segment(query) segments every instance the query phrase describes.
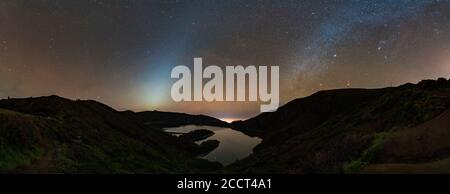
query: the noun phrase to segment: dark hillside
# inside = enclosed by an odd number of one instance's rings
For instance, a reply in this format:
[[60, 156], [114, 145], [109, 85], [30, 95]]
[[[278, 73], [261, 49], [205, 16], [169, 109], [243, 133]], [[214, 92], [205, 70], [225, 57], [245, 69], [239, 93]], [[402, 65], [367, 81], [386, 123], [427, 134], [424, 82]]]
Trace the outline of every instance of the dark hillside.
[[176, 138], [164, 133], [159, 129], [146, 126], [107, 106], [94, 101], [73, 101], [56, 96], [20, 99], [0, 100], [0, 152], [0, 172], [43, 172], [86, 173], [155, 173], [204, 172], [219, 167], [219, 165], [195, 158], [195, 154], [191, 151], [196, 145], [192, 143], [180, 142]]
[[232, 123], [235, 127], [247, 133], [258, 135], [265, 139], [256, 149], [253, 155], [236, 164], [233, 168], [250, 172], [308, 173], [339, 172], [358, 172], [371, 163], [425, 162], [450, 157], [450, 130], [449, 126], [450, 120], [447, 113], [450, 109], [450, 81], [440, 79], [436, 81], [427, 80], [415, 85], [409, 84], [393, 88], [375, 89], [347, 89], [322, 91], [308, 97], [294, 100], [272, 113], [265, 113], [246, 121]]

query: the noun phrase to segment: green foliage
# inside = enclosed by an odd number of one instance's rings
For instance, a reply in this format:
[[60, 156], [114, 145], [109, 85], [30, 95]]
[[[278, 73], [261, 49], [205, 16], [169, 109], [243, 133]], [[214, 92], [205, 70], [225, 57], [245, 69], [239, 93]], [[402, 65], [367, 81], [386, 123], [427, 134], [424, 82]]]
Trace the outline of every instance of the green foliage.
[[11, 172], [17, 169], [17, 168], [24, 167], [29, 165], [34, 161], [41, 157], [43, 153], [43, 150], [37, 147], [34, 147], [30, 149], [16, 149], [4, 146], [0, 146], [0, 172], [4, 173], [7, 172]]
[[344, 164], [343, 169], [344, 169], [344, 173], [350, 174], [359, 172], [364, 169], [364, 167], [369, 163], [365, 162], [362, 162], [362, 161], [358, 159], [358, 160], [353, 161], [349, 163]]
[[372, 161], [376, 153], [381, 149], [388, 134], [383, 132], [384, 133], [378, 133], [374, 135], [374, 138], [371, 145], [362, 153], [361, 157], [354, 161], [352, 161], [343, 165], [343, 169], [345, 173], [357, 173], [364, 169], [364, 167]]

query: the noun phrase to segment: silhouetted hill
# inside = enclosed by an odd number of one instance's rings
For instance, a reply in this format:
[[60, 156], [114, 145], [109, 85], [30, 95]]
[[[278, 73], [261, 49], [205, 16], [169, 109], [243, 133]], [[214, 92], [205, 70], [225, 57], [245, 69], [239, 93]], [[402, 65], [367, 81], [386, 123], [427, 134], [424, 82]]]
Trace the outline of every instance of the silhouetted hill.
[[165, 127], [175, 127], [179, 126], [192, 124], [197, 125], [222, 126], [229, 126], [229, 123], [220, 120], [215, 118], [203, 115], [193, 115], [182, 113], [167, 112], [155, 111], [147, 111], [141, 112], [136, 113], [135, 117], [141, 122], [146, 124], [150, 126]]
[[36, 172], [79, 173], [158, 173], [203, 172], [220, 167], [219, 164], [195, 158], [199, 149], [204, 149], [193, 143], [177, 141], [177, 138], [166, 134], [158, 128], [153, 128], [138, 122], [128, 114], [128, 116], [105, 105], [94, 101], [74, 101], [55, 96], [33, 98], [0, 100], [0, 172]]
[[369, 172], [418, 171], [448, 172], [450, 164], [446, 159], [450, 157], [450, 80], [440, 79], [422, 81], [417, 84], [407, 84], [397, 87], [378, 89], [343, 89], [318, 92], [308, 97], [294, 100], [279, 108], [276, 112], [264, 113], [249, 120], [232, 123], [235, 127], [249, 134], [260, 136], [265, 140], [255, 148], [255, 153], [234, 165], [229, 169], [241, 172], [309, 173], [340, 172]]

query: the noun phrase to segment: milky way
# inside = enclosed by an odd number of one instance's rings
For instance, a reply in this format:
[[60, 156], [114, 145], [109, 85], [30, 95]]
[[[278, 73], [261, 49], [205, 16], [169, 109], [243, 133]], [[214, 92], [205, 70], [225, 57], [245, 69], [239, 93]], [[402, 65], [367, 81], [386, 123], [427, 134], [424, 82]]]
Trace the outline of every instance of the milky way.
[[208, 114], [219, 117], [245, 118], [259, 113], [259, 103], [174, 103], [170, 98], [170, 86], [175, 80], [170, 80], [170, 70], [177, 65], [192, 65], [193, 57], [203, 57], [204, 64], [225, 65], [280, 65], [281, 103], [311, 94], [319, 90], [350, 87], [378, 88], [440, 77], [450, 77], [450, 0], [417, 1], [413, 0], [335, 1], [245, 0], [179, 1], [57, 0], [10, 0], [0, 2], [0, 98], [38, 96], [55, 94], [72, 99], [94, 99], [118, 109], [147, 110], [151, 109]]

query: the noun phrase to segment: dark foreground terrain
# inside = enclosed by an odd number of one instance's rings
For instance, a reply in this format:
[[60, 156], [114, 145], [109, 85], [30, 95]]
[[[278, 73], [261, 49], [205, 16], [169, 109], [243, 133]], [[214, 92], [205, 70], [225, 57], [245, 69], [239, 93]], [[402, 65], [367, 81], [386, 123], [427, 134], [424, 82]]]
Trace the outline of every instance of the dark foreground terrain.
[[198, 124], [221, 126], [229, 126], [229, 124], [207, 116], [159, 112], [155, 111], [138, 113], [129, 111], [119, 112], [107, 106], [94, 101], [74, 101], [55, 96], [33, 98], [0, 100], [0, 173], [218, 173], [407, 173], [450, 173], [450, 80], [440, 79], [423, 81], [417, 84], [407, 84], [397, 87], [378, 89], [346, 89], [322, 91], [308, 97], [294, 100], [281, 107], [275, 112], [262, 114], [252, 119], [232, 123], [232, 127], [251, 135], [263, 138], [263, 142], [256, 147], [252, 155], [227, 167], [223, 167], [219, 164], [196, 158], [217, 147], [220, 142], [208, 141], [201, 145], [196, 145], [193, 141], [181, 140], [162, 131], [162, 127]]
[[272, 113], [264, 113], [252, 119], [232, 123], [236, 127], [249, 134], [262, 137], [264, 141], [255, 148], [255, 153], [231, 167], [232, 171], [267, 173], [450, 173], [450, 80], [442, 79], [436, 80], [426, 80], [416, 84], [407, 84], [397, 87], [378, 89], [346, 89], [322, 91], [308, 97], [294, 100]]
[[73, 101], [55, 96], [34, 98], [0, 100], [0, 172], [5, 173], [193, 173], [206, 172], [220, 168], [220, 164], [195, 158], [200, 154], [204, 154], [205, 150], [210, 150], [211, 145], [202, 147], [192, 142], [180, 141], [175, 137], [165, 133], [159, 128], [140, 122], [139, 117], [134, 117], [138, 113], [124, 112], [119, 112], [107, 106], [94, 101]]

